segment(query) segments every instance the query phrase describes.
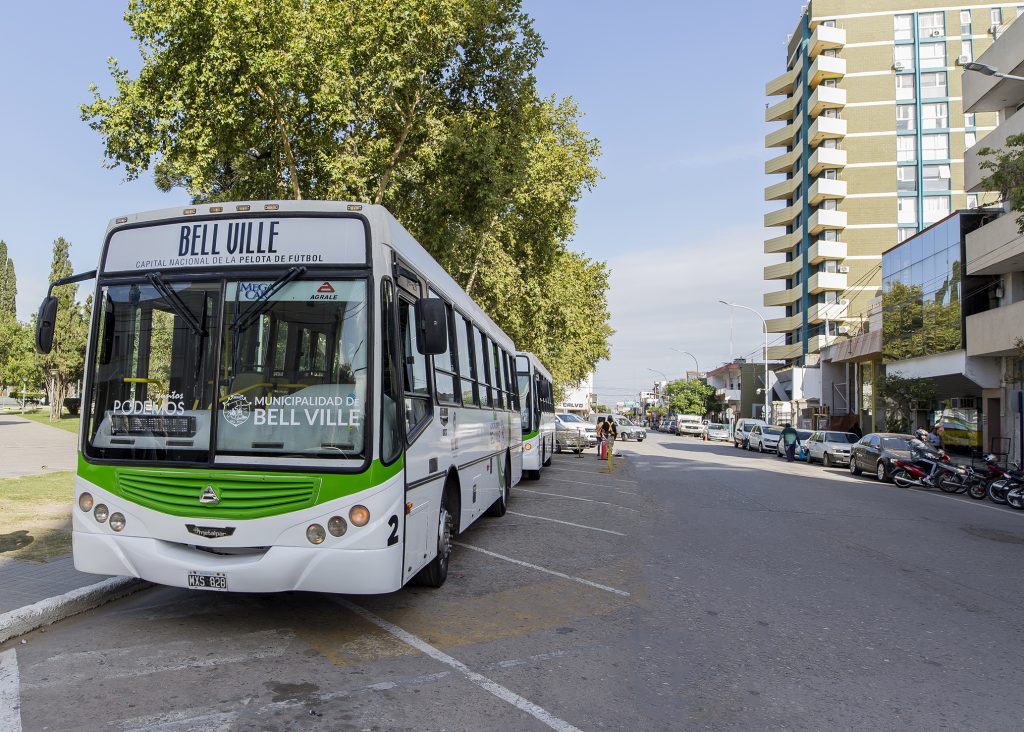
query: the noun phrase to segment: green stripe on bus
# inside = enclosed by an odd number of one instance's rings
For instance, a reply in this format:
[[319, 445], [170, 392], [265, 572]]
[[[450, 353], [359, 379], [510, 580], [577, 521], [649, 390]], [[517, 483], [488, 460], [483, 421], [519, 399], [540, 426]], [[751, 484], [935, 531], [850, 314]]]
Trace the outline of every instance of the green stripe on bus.
[[[357, 474], [332, 474], [174, 468], [154, 469], [90, 464], [79, 454], [78, 476], [128, 501], [165, 514], [194, 518], [253, 519], [284, 514], [322, 504], [378, 486], [401, 472], [404, 466], [403, 458], [386, 467], [375, 460], [367, 471]], [[199, 497], [208, 486], [212, 486], [221, 500], [217, 504], [200, 503]]]
[[523, 435], [522, 438], [524, 442], [532, 439], [538, 436], [539, 431], [535, 430]]

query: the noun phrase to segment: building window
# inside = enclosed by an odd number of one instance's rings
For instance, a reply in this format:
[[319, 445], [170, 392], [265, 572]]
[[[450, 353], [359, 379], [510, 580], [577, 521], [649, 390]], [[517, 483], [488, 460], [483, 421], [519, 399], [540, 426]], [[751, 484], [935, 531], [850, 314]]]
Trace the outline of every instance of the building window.
[[911, 136], [901, 136], [896, 138], [897, 148], [897, 162], [912, 162], [916, 161], [916, 138]]
[[894, 15], [894, 37], [896, 41], [908, 41], [913, 40], [913, 15]]
[[917, 225], [917, 197], [901, 197], [897, 199], [898, 211], [898, 216], [897, 220], [900, 225]]
[[947, 96], [947, 85], [946, 72], [934, 72], [924, 73], [920, 74], [921, 92], [922, 98], [938, 98]]
[[922, 156], [923, 160], [949, 160], [948, 135], [944, 134], [937, 135], [923, 135], [921, 139], [922, 143]]
[[931, 103], [922, 105], [922, 129], [943, 129], [948, 128], [948, 103], [942, 102], [940, 103]]
[[1002, 8], [998, 7], [990, 8], [990, 24], [992, 29], [996, 29], [1003, 24]]
[[821, 21], [820, 25], [833, 28], [837, 27], [835, 19], [825, 20]]
[[917, 189], [917, 170], [916, 166], [899, 166], [897, 169], [897, 191], [915, 192]]
[[819, 210], [827, 210], [834, 211], [838, 208], [836, 199], [825, 199], [819, 206]]
[[912, 104], [901, 104], [896, 106], [896, 127], [897, 131], [911, 131], [915, 130], [916, 124], [916, 107]]
[[839, 149], [838, 139], [830, 138], [823, 141], [820, 147], [828, 149]]
[[944, 27], [944, 12], [928, 12], [918, 14], [919, 28], [919, 37], [923, 39], [933, 37], [939, 37], [944, 36], [945, 32]]
[[819, 241], [833, 242], [838, 241], [838, 232], [835, 230], [825, 230], [819, 237]]
[[973, 209], [978, 208], [979, 203], [977, 194], [969, 194], [967, 197], [967, 204], [968, 208]]
[[925, 165], [923, 168], [923, 187], [924, 191], [948, 191], [951, 187], [951, 170], [949, 165]]
[[974, 113], [964, 114], [964, 123], [965, 127], [976, 127], [976, 114]]
[[960, 19], [961, 35], [972, 35], [971, 20], [971, 10], [961, 10], [959, 15]]
[[827, 169], [822, 171], [821, 175], [818, 177], [827, 180], [838, 180], [838, 169]]
[[961, 48], [960, 61], [961, 63], [973, 61], [973, 44], [971, 40], [965, 40], [961, 42]]
[[947, 196], [929, 196], [924, 198], [924, 221], [925, 225], [929, 225], [938, 221], [944, 218], [950, 214], [950, 198]]
[[914, 45], [898, 45], [894, 47], [894, 69], [908, 71], [915, 69], [914, 58]]
[[977, 137], [976, 132], [970, 131], [965, 132], [965, 149], [969, 149], [975, 145], [977, 141]]
[[895, 92], [896, 100], [900, 101], [915, 100], [914, 76], [911, 74], [902, 74], [895, 77]]
[[903, 242], [908, 238], [915, 235], [917, 232], [917, 228], [898, 228], [898, 242]]
[[946, 68], [946, 47], [945, 43], [926, 43], [920, 45], [920, 65], [922, 69]]

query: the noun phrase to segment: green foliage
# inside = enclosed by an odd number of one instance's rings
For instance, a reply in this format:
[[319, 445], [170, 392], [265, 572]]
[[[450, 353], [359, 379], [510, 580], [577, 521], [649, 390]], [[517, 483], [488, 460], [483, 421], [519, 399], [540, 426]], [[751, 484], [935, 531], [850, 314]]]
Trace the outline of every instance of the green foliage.
[[956, 263], [949, 277], [937, 291], [925, 299], [921, 286], [896, 282], [882, 295], [883, 311], [883, 359], [889, 362], [955, 350], [962, 347], [962, 337], [960, 291], [960, 266]]
[[582, 380], [608, 352], [607, 269], [565, 248], [575, 231], [576, 202], [597, 180], [598, 143], [579, 127], [580, 112], [572, 100], [539, 97], [534, 72], [544, 45], [518, 0], [384, 0], [371, 4], [342, 0], [130, 0], [125, 16], [144, 58], [137, 77], [112, 59], [109, 66], [117, 93], [107, 98], [94, 86], [92, 102], [82, 106], [82, 118], [103, 137], [108, 167], [122, 166], [129, 180], [152, 168], [160, 188], [184, 187], [196, 201], [297, 198], [368, 201], [385, 205], [521, 346], [539, 354], [560, 387]]
[[665, 395], [668, 401], [669, 408], [672, 413], [703, 416], [718, 409], [715, 388], [702, 381], [682, 379], [668, 382], [665, 388]]
[[0, 240], [0, 315], [6, 314], [16, 318], [16, 304], [17, 286], [14, 262], [9, 256], [6, 241]]
[[[73, 385], [81, 379], [83, 374], [88, 319], [91, 307], [91, 296], [84, 306], [76, 300], [77, 284], [56, 287], [52, 292], [58, 301], [52, 352], [39, 357], [41, 364], [51, 408], [51, 419], [59, 419], [62, 413], [64, 400]], [[69, 256], [70, 245], [62, 236], [54, 241], [49, 279], [50, 283], [73, 274]]]
[[889, 431], [906, 432], [910, 429], [910, 423], [913, 410], [917, 408], [929, 408], [936, 395], [935, 385], [928, 379], [903, 377], [899, 372], [881, 374], [876, 378], [874, 386], [876, 393], [887, 405], [886, 425]]
[[979, 150], [979, 156], [985, 159], [978, 165], [981, 169], [989, 171], [989, 175], [982, 181], [982, 186], [986, 189], [1000, 192], [1002, 200], [1009, 202], [1011, 209], [1019, 214], [1017, 221], [1019, 232], [1024, 234], [1024, 134], [1009, 135], [1002, 149], [995, 150], [987, 146]]
[[33, 325], [21, 323], [11, 314], [0, 312], [0, 386], [15, 386], [20, 388], [24, 382], [29, 389], [41, 389], [43, 385], [42, 374], [39, 357], [35, 352], [33, 344]]

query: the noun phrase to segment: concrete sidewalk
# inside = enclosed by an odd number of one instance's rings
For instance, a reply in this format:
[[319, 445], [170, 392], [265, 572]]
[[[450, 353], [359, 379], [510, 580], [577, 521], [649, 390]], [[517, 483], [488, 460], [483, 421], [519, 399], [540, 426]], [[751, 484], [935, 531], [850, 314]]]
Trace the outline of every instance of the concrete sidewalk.
[[49, 472], [74, 470], [77, 463], [78, 435], [59, 428], [37, 423], [12, 414], [0, 414], [0, 479]]

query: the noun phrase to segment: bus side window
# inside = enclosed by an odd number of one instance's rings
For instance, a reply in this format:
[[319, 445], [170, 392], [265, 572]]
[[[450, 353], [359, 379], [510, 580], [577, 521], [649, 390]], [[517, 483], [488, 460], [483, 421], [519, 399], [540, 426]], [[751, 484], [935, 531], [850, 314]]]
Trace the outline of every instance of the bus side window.
[[398, 370], [395, 355], [398, 345], [393, 326], [394, 306], [394, 292], [391, 280], [384, 280], [381, 287], [382, 377], [382, 407], [380, 459], [382, 463], [389, 464], [395, 461], [401, 452], [401, 436], [398, 410], [400, 401]]
[[507, 352], [503, 352], [503, 366], [505, 383], [508, 399], [507, 407], [511, 410], [519, 410], [519, 405], [514, 368], [511, 356]]
[[488, 360], [487, 337], [477, 328], [475, 328], [475, 340], [477, 363], [477, 370], [476, 374], [481, 406], [490, 407], [492, 403], [491, 391], [489, 385], [491, 378], [488, 368]]
[[463, 402], [466, 406], [479, 405], [479, 401], [474, 383], [472, 339], [473, 334], [472, 327], [464, 317], [458, 315], [457, 320], [460, 324], [457, 342], [459, 361], [459, 370], [461, 378]]
[[495, 402], [496, 406], [503, 409], [506, 405], [503, 387], [502, 376], [500, 353], [498, 345], [492, 340], [491, 342], [491, 365], [494, 375], [493, 386], [494, 384]]
[[416, 322], [414, 304], [409, 300], [399, 298], [399, 323], [403, 357], [402, 363], [404, 376], [406, 423], [407, 434], [411, 436], [420, 425], [424, 424], [431, 413], [430, 392], [428, 385], [427, 357], [420, 353], [417, 342]]
[[459, 388], [456, 367], [456, 360], [458, 356], [456, 344], [457, 334], [454, 327], [454, 320], [451, 305], [446, 305], [446, 316], [448, 323], [449, 344], [448, 351], [434, 356], [434, 368], [435, 390], [438, 403], [459, 405], [461, 392]]

